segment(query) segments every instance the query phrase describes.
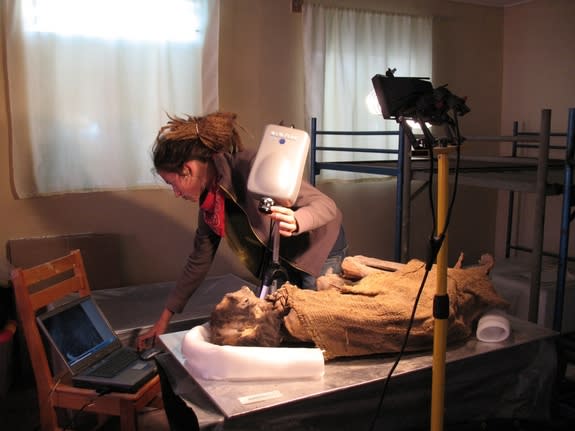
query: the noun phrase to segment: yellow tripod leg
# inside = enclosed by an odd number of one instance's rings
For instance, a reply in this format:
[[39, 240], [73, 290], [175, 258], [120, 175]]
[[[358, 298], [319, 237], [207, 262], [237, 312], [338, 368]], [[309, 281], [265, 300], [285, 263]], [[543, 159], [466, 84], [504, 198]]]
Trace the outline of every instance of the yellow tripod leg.
[[[443, 242], [437, 256], [436, 273], [436, 294], [434, 308], [434, 330], [432, 376], [431, 431], [443, 431], [445, 380], [445, 358], [446, 354], [448, 314], [449, 310], [447, 292], [447, 267], [448, 251], [447, 232], [445, 232]], [[438, 156], [437, 231], [438, 237], [445, 225], [449, 204], [449, 166], [448, 153], [451, 149], [447, 147], [434, 149]], [[439, 317], [436, 313], [439, 307]]]

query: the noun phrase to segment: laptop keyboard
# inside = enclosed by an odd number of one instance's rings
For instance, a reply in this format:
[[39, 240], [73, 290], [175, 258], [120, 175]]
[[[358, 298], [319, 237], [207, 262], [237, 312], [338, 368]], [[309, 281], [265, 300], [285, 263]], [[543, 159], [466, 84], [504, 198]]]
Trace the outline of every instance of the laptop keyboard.
[[90, 376], [111, 378], [118, 374], [122, 370], [128, 366], [131, 363], [138, 359], [138, 354], [136, 351], [128, 349], [123, 349], [118, 352], [106, 362], [97, 368], [93, 370], [89, 373]]

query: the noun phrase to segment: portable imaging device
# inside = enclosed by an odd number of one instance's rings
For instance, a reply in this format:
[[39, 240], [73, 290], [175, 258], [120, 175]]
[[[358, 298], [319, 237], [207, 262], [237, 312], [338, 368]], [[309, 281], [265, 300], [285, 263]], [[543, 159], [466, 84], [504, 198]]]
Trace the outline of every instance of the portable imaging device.
[[269, 212], [269, 207], [275, 204], [287, 207], [291, 207], [295, 203], [301, 184], [306, 159], [310, 144], [310, 139], [307, 132], [293, 128], [277, 125], [267, 125], [265, 130], [248, 179], [248, 190], [255, 195], [260, 198], [260, 211]]
[[[294, 205], [300, 189], [306, 159], [310, 144], [309, 135], [305, 131], [279, 125], [267, 125], [265, 130], [248, 179], [247, 189], [259, 199], [259, 210], [265, 213], [271, 213], [271, 207], [275, 205], [290, 207]], [[262, 299], [269, 293], [273, 292], [288, 280], [287, 273], [280, 263], [279, 250], [280, 240], [279, 223], [273, 223], [273, 232], [271, 238], [272, 259], [267, 264], [263, 273], [259, 295]]]

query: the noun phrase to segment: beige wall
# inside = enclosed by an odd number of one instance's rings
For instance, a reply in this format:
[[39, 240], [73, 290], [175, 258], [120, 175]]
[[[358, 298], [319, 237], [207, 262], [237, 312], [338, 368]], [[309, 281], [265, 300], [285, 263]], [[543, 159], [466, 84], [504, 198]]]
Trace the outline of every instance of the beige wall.
[[[22, 200], [15, 200], [10, 185], [6, 102], [0, 105], [0, 205], [2, 216], [0, 227], [0, 244], [11, 238], [86, 232], [111, 232], [122, 234], [126, 274], [125, 284], [175, 279], [191, 247], [196, 215], [196, 206], [175, 199], [167, 191], [102, 192]], [[264, 125], [282, 120], [307, 129], [303, 115], [303, 77], [301, 15], [290, 13], [290, 0], [222, 0], [221, 15], [220, 80], [220, 109], [238, 112], [241, 123], [255, 136], [250, 145], [256, 145]], [[447, 84], [454, 93], [467, 96], [472, 112], [462, 119], [462, 131], [467, 134], [499, 134], [503, 89], [505, 96], [504, 107], [510, 111], [508, 82], [517, 79], [509, 77], [526, 73], [520, 68], [511, 74], [509, 62], [502, 59], [511, 49], [504, 20], [512, 20], [515, 26], [529, 26], [516, 16], [515, 8], [507, 10], [454, 3], [444, 0], [424, 0], [362, 1], [324, 1], [324, 3], [357, 7], [376, 7], [389, 12], [420, 14], [433, 14], [436, 18], [434, 38], [434, 85]], [[343, 209], [351, 252], [390, 259], [393, 255], [395, 193], [393, 181], [367, 184], [321, 185]], [[451, 228], [449, 248], [453, 256], [462, 250], [472, 259], [494, 250], [496, 193], [473, 188], [460, 189]], [[411, 240], [413, 256], [423, 257], [430, 226], [427, 202], [421, 196], [415, 203]], [[224, 246], [218, 254], [212, 273], [235, 272], [245, 277], [246, 273]], [[563, 70], [565, 59], [549, 54], [544, 61], [553, 71]], [[559, 8], [571, 8], [566, 1], [537, 2], [517, 7], [521, 13], [541, 3], [554, 3]], [[0, 100], [6, 101], [4, 68], [0, 68]], [[528, 100], [533, 109], [539, 109], [540, 100]], [[556, 37], [550, 27], [546, 27], [544, 37]], [[527, 18], [538, 23], [537, 12]], [[468, 151], [480, 152], [486, 149], [470, 147]], [[532, 72], [528, 79], [541, 83]]]
[[[568, 108], [575, 108], [575, 56], [572, 51], [575, 41], [575, 27], [572, 22], [575, 15], [575, 3], [571, 0], [535, 0], [529, 3], [506, 9], [504, 17], [503, 72], [502, 123], [503, 133], [510, 133], [513, 121], [518, 121], [520, 128], [530, 131], [539, 131], [541, 109], [551, 109], [552, 113], [551, 119], [552, 131], [565, 133], [567, 128]], [[544, 244], [544, 250], [551, 252], [558, 252], [560, 229], [560, 220], [562, 200], [561, 196], [547, 198]], [[515, 236], [528, 246], [531, 242], [532, 235], [534, 199], [532, 195], [523, 195], [519, 197], [520, 207], [519, 214], [520, 226]], [[496, 230], [498, 238], [503, 236], [503, 209], [507, 201], [507, 194], [501, 193], [499, 197], [500, 207], [498, 214], [499, 223]], [[564, 157], [564, 150], [554, 154], [558, 157]], [[564, 138], [551, 143], [564, 144]], [[575, 250], [571, 240], [571, 255]]]

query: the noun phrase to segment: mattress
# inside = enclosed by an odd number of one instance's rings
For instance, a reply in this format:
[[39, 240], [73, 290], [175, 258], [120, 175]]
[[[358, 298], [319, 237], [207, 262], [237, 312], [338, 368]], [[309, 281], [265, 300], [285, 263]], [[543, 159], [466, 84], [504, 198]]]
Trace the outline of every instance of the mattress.
[[[509, 314], [525, 320], [528, 320], [530, 284], [531, 277], [529, 256], [498, 260], [490, 274], [496, 291], [510, 303]], [[543, 256], [542, 263], [541, 282], [539, 300], [538, 324], [547, 328], [553, 328], [557, 274], [557, 259], [551, 257]], [[562, 331], [575, 331], [575, 325], [575, 275], [575, 265], [571, 261], [568, 265], [564, 293], [564, 303], [562, 327]]]

